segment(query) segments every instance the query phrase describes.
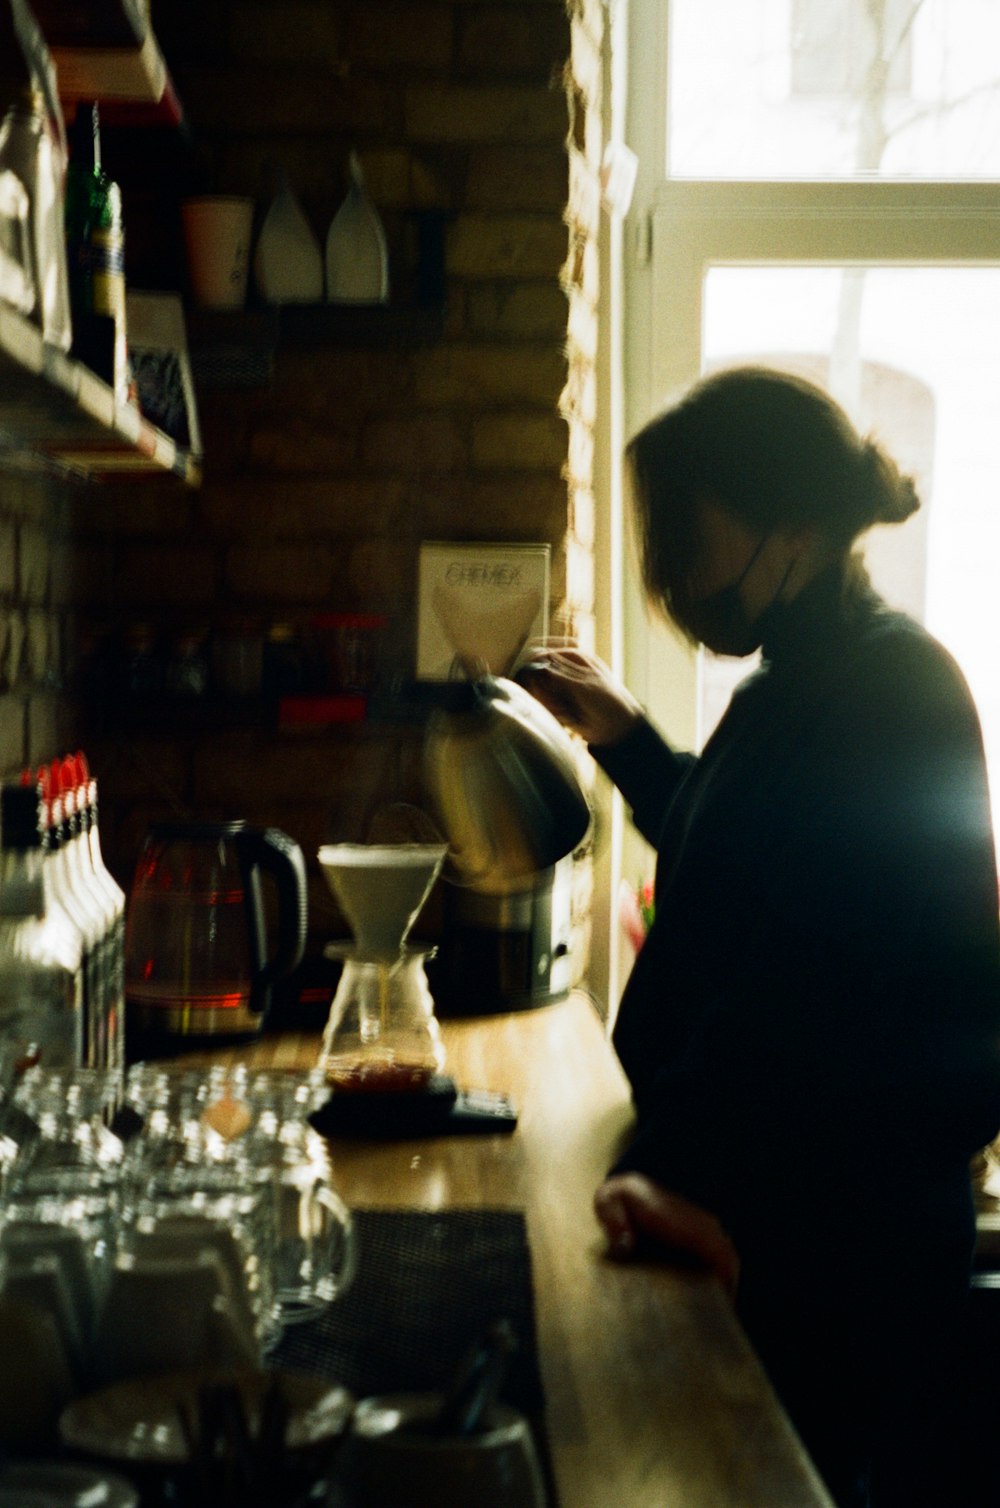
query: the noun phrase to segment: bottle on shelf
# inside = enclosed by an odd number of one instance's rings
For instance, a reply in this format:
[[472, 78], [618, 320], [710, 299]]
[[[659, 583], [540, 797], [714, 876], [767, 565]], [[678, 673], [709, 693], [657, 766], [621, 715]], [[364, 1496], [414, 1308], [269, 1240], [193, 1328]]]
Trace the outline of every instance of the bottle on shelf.
[[325, 249], [326, 297], [329, 302], [352, 304], [385, 304], [389, 297], [389, 276], [387, 244], [383, 225], [366, 187], [360, 161], [353, 150], [349, 155], [348, 168], [349, 184], [348, 191], [328, 230]]
[[65, 237], [73, 333], [71, 353], [111, 386], [118, 401], [127, 401], [129, 385], [126, 323], [123, 210], [120, 188], [102, 168], [99, 114], [97, 104], [78, 106], [69, 134], [69, 158], [65, 186]]
[[101, 924], [79, 879], [74, 794], [63, 788], [61, 761], [57, 759], [38, 772], [43, 794], [43, 819], [48, 833], [46, 866], [50, 880], [50, 897], [52, 905], [66, 916], [79, 935], [83, 962], [83, 1066], [100, 1067], [104, 1062], [103, 1029], [105, 987], [103, 955], [101, 949]]
[[209, 688], [210, 672], [206, 632], [199, 628], [186, 628], [178, 634], [169, 650], [164, 669], [164, 688], [169, 696], [179, 699], [199, 699], [205, 696]]
[[82, 934], [54, 898], [41, 794], [33, 783], [0, 785], [0, 1048], [5, 1059], [21, 1068], [37, 1062], [53, 1067], [78, 1067], [84, 1062], [84, 960]]
[[31, 186], [17, 135], [15, 113], [9, 110], [0, 124], [0, 246], [0, 300], [26, 316], [32, 316], [38, 305], [38, 283], [35, 266]]
[[319, 303], [323, 296], [323, 253], [286, 173], [282, 171], [279, 175], [277, 192], [265, 216], [258, 239], [254, 259], [254, 276], [257, 289], [262, 298], [268, 303]]
[[85, 847], [84, 872], [88, 874], [104, 919], [106, 955], [105, 1061], [101, 1066], [120, 1072], [124, 1066], [124, 941], [126, 896], [105, 864], [102, 853], [99, 828], [98, 785], [83, 751], [78, 751], [72, 758], [75, 768]]
[[39, 326], [45, 342], [66, 351], [71, 345], [71, 317], [65, 242], [61, 222], [62, 188], [65, 160], [61, 142], [47, 115], [43, 92], [35, 85], [26, 85], [7, 111], [0, 128], [0, 178], [5, 186], [5, 205], [0, 217], [4, 255], [2, 285], [5, 299]]
[[262, 688], [265, 695], [274, 698], [299, 694], [304, 690], [307, 678], [305, 654], [299, 633], [292, 623], [279, 621], [270, 623], [266, 631], [262, 654]]
[[154, 628], [149, 622], [137, 621], [126, 628], [122, 645], [121, 670], [122, 690], [125, 696], [139, 699], [157, 696], [164, 689], [164, 656]]

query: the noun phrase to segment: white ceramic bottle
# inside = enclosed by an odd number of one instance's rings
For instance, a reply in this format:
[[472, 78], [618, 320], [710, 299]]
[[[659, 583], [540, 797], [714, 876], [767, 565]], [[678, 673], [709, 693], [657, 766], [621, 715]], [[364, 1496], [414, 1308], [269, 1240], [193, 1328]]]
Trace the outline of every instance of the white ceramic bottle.
[[254, 276], [258, 291], [264, 300], [271, 303], [314, 303], [323, 300], [323, 262], [320, 247], [286, 175], [282, 172], [277, 193], [264, 219], [258, 240], [254, 258]]
[[337, 303], [376, 304], [388, 302], [389, 293], [388, 258], [385, 233], [379, 216], [365, 186], [361, 166], [356, 153], [352, 151], [349, 158], [350, 188], [329, 228], [326, 244], [326, 292], [328, 301]]
[[[6, 271], [23, 273], [11, 301], [39, 325], [45, 342], [66, 351], [71, 343], [71, 323], [63, 216], [63, 182], [66, 158], [46, 110], [41, 90], [29, 87], [11, 105], [0, 127], [0, 175], [19, 200], [12, 219], [9, 211], [2, 216], [15, 234], [12, 263]], [[33, 296], [27, 279], [34, 278]]]

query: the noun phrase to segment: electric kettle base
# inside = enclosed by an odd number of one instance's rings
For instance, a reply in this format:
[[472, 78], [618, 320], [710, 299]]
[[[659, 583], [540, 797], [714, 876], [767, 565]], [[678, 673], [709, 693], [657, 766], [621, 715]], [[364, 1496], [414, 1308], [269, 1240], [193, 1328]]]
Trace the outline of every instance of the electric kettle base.
[[200, 1008], [196, 1011], [184, 1006], [168, 1007], [160, 1006], [143, 1008], [126, 1002], [125, 1055], [128, 1063], [239, 1044], [258, 1037], [261, 1031], [262, 1016], [244, 1007]]
[[435, 958], [428, 963], [427, 972], [439, 1016], [443, 1018], [504, 1013], [537, 1008], [566, 999], [572, 986], [571, 928], [572, 860], [567, 860], [538, 877], [531, 889], [498, 897], [452, 886], [446, 893], [444, 930]]

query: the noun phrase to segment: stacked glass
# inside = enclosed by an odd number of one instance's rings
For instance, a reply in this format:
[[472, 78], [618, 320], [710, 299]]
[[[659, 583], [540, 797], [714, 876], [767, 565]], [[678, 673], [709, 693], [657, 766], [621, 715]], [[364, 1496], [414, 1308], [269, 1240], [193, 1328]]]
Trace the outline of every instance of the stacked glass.
[[352, 1218], [332, 1185], [324, 1144], [306, 1118], [328, 1092], [320, 1076], [238, 1069], [197, 1071], [174, 1066], [140, 1064], [129, 1071], [123, 1087], [120, 1074], [90, 1069], [29, 1069], [4, 1098], [0, 1064], [0, 1299], [29, 1304], [51, 1317], [73, 1392], [122, 1379], [194, 1366], [261, 1365], [288, 1323], [312, 1316], [344, 1290], [354, 1274]]

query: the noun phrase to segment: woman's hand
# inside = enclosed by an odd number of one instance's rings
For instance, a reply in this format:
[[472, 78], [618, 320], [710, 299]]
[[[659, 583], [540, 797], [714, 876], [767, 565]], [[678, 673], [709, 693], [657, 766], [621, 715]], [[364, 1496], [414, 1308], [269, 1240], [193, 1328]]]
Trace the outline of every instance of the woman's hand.
[[740, 1265], [738, 1253], [716, 1216], [709, 1211], [638, 1173], [614, 1174], [601, 1184], [595, 1195], [595, 1213], [607, 1236], [609, 1255], [624, 1260], [634, 1255], [644, 1240], [660, 1248], [664, 1257], [681, 1255], [693, 1259], [714, 1273], [730, 1296], [736, 1294]]
[[638, 702], [600, 659], [580, 649], [571, 647], [541, 648], [530, 653], [515, 672], [515, 679], [536, 697], [557, 718], [589, 743], [597, 745], [611, 745], [621, 740], [644, 715]]

